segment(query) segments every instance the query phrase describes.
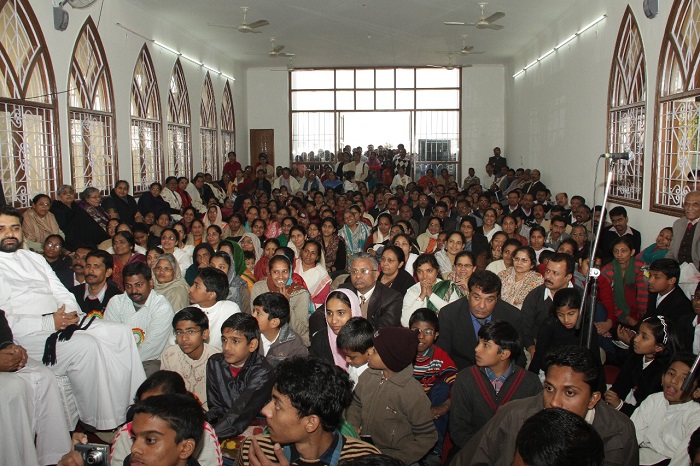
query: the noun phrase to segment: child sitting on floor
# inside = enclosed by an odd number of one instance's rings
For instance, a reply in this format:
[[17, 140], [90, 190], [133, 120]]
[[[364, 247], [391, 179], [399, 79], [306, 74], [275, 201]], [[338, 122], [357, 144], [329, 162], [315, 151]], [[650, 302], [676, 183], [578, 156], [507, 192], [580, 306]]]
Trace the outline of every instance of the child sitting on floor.
[[368, 368], [369, 352], [373, 345], [374, 328], [368, 320], [362, 317], [353, 317], [341, 328], [337, 336], [336, 343], [338, 350], [344, 357], [348, 365], [348, 375], [355, 386], [363, 372]]
[[285, 359], [297, 356], [305, 357], [309, 354], [300, 337], [289, 327], [290, 303], [282, 294], [274, 292], [266, 292], [256, 297], [253, 301], [253, 316], [257, 322], [261, 336], [261, 343], [259, 347], [259, 353], [274, 367]]

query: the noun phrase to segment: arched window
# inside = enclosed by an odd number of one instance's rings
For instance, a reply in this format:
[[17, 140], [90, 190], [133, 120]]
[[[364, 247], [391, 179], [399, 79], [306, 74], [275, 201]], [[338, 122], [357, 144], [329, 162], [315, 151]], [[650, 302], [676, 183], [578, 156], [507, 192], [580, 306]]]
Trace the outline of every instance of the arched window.
[[111, 78], [104, 51], [96, 26], [91, 17], [88, 17], [77, 39], [72, 57], [69, 81], [69, 110], [72, 183], [79, 192], [89, 186], [95, 187], [107, 194], [116, 181], [117, 161], [114, 137], [114, 112], [113, 95]]
[[160, 181], [163, 174], [163, 157], [161, 143], [161, 118], [160, 99], [155, 72], [147, 45], [145, 43], [136, 62], [133, 76], [131, 90], [131, 144], [133, 179], [133, 193], [141, 193], [148, 191], [150, 184], [156, 181]]
[[202, 90], [202, 96], [200, 112], [201, 121], [200, 134], [201, 142], [202, 164], [203, 172], [211, 174], [217, 180], [221, 169], [217, 149], [217, 108], [212, 84], [209, 72], [207, 72]]
[[24, 0], [0, 0], [0, 180], [1, 186], [0, 190], [9, 205], [19, 208], [28, 207], [33, 196], [40, 193], [54, 194], [60, 181], [58, 125], [55, 78], [48, 51], [38, 22], [28, 1]]
[[671, 10], [661, 48], [657, 89], [657, 102], [656, 123], [657, 147], [654, 160], [651, 210], [677, 215], [681, 213], [680, 207], [687, 192], [700, 188], [700, 132], [698, 131], [700, 102], [695, 100], [700, 97], [700, 70], [698, 64], [700, 49], [700, 0], [676, 0]]
[[628, 6], [621, 23], [612, 65], [609, 89], [608, 131], [609, 137], [608, 152], [634, 151], [635, 156], [634, 161], [618, 161], [611, 189], [611, 199], [619, 203], [641, 208], [643, 181], [644, 137], [646, 125], [646, 66], [643, 46], [637, 23], [630, 7]]
[[221, 118], [222, 152], [221, 152], [224, 156], [231, 151], [235, 151], [235, 115], [231, 91], [228, 79], [225, 84], [222, 103]]
[[179, 58], [174, 66], [170, 82], [170, 88], [168, 102], [168, 142], [171, 164], [168, 174], [180, 177], [192, 178], [191, 135], [191, 118], [189, 98], [187, 85]]

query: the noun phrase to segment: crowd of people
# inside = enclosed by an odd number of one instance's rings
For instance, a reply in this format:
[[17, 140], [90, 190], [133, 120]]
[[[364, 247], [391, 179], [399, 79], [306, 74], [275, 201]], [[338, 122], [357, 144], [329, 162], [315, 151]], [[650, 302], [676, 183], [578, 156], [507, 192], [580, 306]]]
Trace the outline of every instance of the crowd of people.
[[[264, 419], [268, 431], [237, 446], [237, 464], [486, 464], [686, 464], [700, 460], [700, 400], [699, 375], [690, 370], [700, 349], [700, 228], [700, 192], [688, 193], [683, 207], [685, 215], [651, 241], [630, 225], [625, 207], [589, 206], [583, 196], [549, 191], [537, 169], [512, 168], [496, 147], [480, 179], [472, 167], [463, 181], [443, 169], [437, 178], [432, 169], [413, 181], [414, 161], [400, 143], [394, 151], [381, 146], [338, 150], [336, 162], [321, 166], [273, 167], [262, 153], [255, 165], [244, 168], [230, 152], [220, 181], [200, 172], [191, 179], [170, 176], [134, 199], [126, 181], [118, 181], [108, 196], [87, 187], [76, 202], [73, 186], [61, 186], [54, 197], [40, 193], [25, 213], [0, 206], [0, 379], [6, 395], [0, 406], [0, 423], [14, 435], [0, 440], [9, 465], [84, 464], [68, 437], [73, 430], [118, 432], [112, 447], [112, 464], [135, 464], [157, 453], [147, 439], [146, 417], [163, 421], [172, 432], [172, 465], [219, 465], [224, 460], [219, 442], [250, 433], [250, 426]], [[591, 266], [600, 269], [592, 327], [579, 312]], [[185, 433], [176, 419], [184, 414], [196, 420]], [[552, 426], [562, 426], [572, 435], [553, 439]], [[594, 233], [602, 223], [602, 232], [591, 264]], [[681, 389], [686, 376], [693, 379], [686, 391]], [[85, 443], [85, 437], [76, 433], [73, 443]]]

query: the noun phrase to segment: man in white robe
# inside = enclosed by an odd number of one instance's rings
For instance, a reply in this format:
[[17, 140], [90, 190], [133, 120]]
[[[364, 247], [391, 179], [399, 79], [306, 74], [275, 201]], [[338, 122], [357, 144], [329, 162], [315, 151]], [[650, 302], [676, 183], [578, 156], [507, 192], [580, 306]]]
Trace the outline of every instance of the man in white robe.
[[[131, 330], [128, 326], [97, 320], [85, 331], [76, 331], [68, 341], [57, 341], [55, 347], [56, 363], [49, 367], [57, 376], [67, 376], [70, 382], [77, 407], [78, 415], [83, 422], [99, 430], [112, 430], [124, 422], [126, 410], [131, 403], [138, 387], [146, 379]], [[0, 210], [0, 309], [4, 310], [15, 340], [28, 351], [28, 356], [40, 362], [44, 355], [46, 340], [51, 334], [72, 324], [78, 324], [84, 315], [80, 309], [74, 297], [61, 283], [43, 257], [35, 253], [21, 249], [23, 239], [20, 213], [11, 207], [3, 206]]]
[[0, 400], [0, 450], [4, 464], [16, 464], [26, 466], [37, 466], [57, 463], [65, 451], [71, 447], [68, 424], [56, 380], [52, 371], [27, 356], [26, 350], [12, 341], [13, 336], [3, 312], [0, 309], [0, 384], [2, 396]]

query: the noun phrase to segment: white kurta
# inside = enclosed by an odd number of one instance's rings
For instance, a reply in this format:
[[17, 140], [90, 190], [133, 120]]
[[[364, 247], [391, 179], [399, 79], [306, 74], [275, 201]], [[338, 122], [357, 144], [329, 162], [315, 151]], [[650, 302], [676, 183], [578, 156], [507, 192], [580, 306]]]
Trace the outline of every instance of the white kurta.
[[692, 433], [700, 426], [700, 404], [694, 401], [674, 405], [670, 405], [664, 396], [663, 391], [648, 396], [632, 414], [631, 419], [635, 426], [637, 440], [640, 447], [640, 464], [645, 465], [655, 464], [671, 457], [670, 466], [684, 466], [689, 463], [687, 449], [688, 442]]
[[[49, 368], [56, 374], [68, 377], [73, 389], [79, 416], [84, 422], [101, 430], [113, 429], [124, 422], [127, 407], [131, 404], [137, 388], [146, 379], [129, 326], [96, 320], [87, 331], [76, 331], [69, 341], [57, 342], [56, 349], [57, 363]], [[32, 252], [21, 249], [13, 253], [0, 252], [0, 308], [5, 310], [7, 319], [16, 341], [26, 349], [30, 357], [38, 361], [42, 360], [46, 339], [55, 331], [52, 314], [63, 304], [67, 312], [76, 311], [83, 316], [73, 295], [63, 286], [42, 256]]]
[[221, 338], [221, 326], [227, 318], [236, 313], [241, 312], [239, 306], [234, 302], [223, 300], [224, 301], [219, 301], [213, 306], [208, 308], [204, 308], [196, 304], [192, 305], [199, 308], [207, 315], [209, 322], [209, 345], [217, 349], [217, 351], [221, 351], [222, 347]]
[[126, 293], [112, 297], [107, 306], [104, 315], [105, 320], [117, 322], [128, 325], [132, 329], [140, 357], [142, 361], [158, 360], [163, 351], [167, 345], [169, 338], [172, 333], [172, 321], [174, 314], [173, 308], [167, 299], [152, 289], [147, 299], [143, 306], [137, 312], [132, 301]]

